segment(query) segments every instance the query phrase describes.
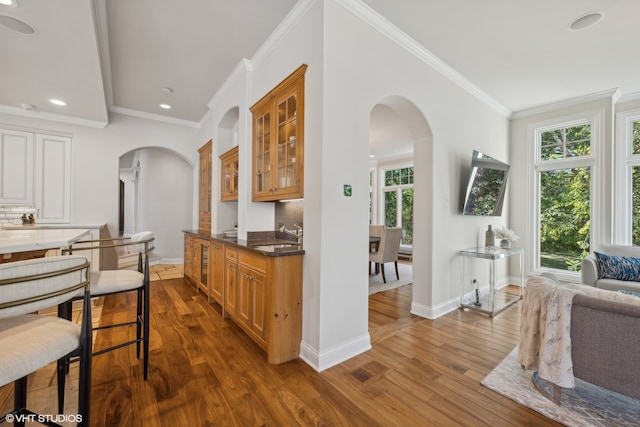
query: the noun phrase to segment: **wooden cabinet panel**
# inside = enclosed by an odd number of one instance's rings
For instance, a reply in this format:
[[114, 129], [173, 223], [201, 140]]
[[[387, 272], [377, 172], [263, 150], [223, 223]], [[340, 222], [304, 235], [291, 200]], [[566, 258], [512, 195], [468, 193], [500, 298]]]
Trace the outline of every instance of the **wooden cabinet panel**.
[[220, 156], [221, 166], [221, 201], [229, 201], [238, 200], [238, 178], [239, 174], [238, 167], [239, 160], [238, 145]]
[[212, 141], [210, 140], [198, 150], [199, 154], [199, 230], [206, 232], [211, 232], [211, 215], [212, 193]]
[[303, 168], [304, 150], [304, 76], [307, 66], [302, 65], [275, 88], [250, 108], [253, 116], [252, 201], [270, 201], [299, 198], [304, 197]]
[[243, 265], [239, 265], [238, 303], [238, 320], [249, 334], [264, 348], [266, 343], [265, 340], [265, 334], [266, 290], [267, 288], [265, 275]]
[[195, 238], [188, 234], [185, 234], [184, 241], [184, 276], [190, 283], [196, 284], [196, 276], [194, 268], [195, 262], [194, 249], [195, 241], [194, 243]]
[[210, 247], [210, 280], [209, 285], [210, 295], [213, 300], [222, 306], [224, 303], [223, 299], [224, 291], [224, 245], [215, 242], [211, 242]]
[[224, 281], [225, 285], [224, 290], [224, 303], [223, 312], [227, 315], [237, 319], [238, 283], [238, 262], [237, 264], [238, 255], [237, 251], [233, 250], [225, 249], [225, 276]]

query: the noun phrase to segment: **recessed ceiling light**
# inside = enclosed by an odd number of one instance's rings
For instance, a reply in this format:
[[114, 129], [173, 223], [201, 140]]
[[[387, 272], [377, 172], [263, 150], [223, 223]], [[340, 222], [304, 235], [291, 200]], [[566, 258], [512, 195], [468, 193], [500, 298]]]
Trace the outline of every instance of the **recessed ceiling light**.
[[375, 158], [375, 155], [372, 154], [368, 157], [372, 158]]
[[66, 106], [67, 104], [66, 102], [58, 99], [49, 99], [49, 102], [55, 105], [60, 106]]
[[572, 30], [581, 30], [590, 27], [594, 25], [602, 19], [604, 15], [600, 12], [590, 12], [577, 18], [570, 22], [569, 27]]
[[0, 25], [6, 28], [19, 33], [28, 35], [32, 35], [36, 33], [35, 28], [25, 22], [10, 16], [4, 15], [0, 15]]
[[171, 106], [167, 104], [163, 104], [165, 103], [159, 105], [159, 106], [164, 109], [171, 109]]
[[162, 87], [160, 90], [161, 93], [166, 95], [170, 95], [173, 91], [171, 88], [167, 87]]
[[17, 0], [0, 0], [0, 5], [8, 6], [12, 7], [16, 7], [18, 4], [17, 5]]

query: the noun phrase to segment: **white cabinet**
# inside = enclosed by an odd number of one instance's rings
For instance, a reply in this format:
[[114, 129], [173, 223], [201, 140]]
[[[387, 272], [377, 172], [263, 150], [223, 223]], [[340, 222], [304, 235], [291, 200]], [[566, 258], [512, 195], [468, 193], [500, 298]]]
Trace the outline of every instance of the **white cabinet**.
[[36, 211], [36, 222], [41, 223], [70, 223], [71, 193], [71, 138], [63, 136], [58, 136], [5, 129], [0, 129], [0, 204], [6, 204], [35, 207]]
[[68, 223], [70, 219], [71, 169], [71, 138], [65, 137], [36, 134], [35, 147], [35, 206], [37, 210], [36, 221], [42, 223]]
[[34, 134], [26, 132], [10, 130], [0, 129], [0, 204], [10, 204], [33, 205], [34, 201]]

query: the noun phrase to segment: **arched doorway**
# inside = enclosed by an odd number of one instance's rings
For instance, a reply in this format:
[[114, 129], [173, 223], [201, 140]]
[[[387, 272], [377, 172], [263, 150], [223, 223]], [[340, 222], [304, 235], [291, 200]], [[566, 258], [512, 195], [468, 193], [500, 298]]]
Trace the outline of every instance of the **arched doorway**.
[[182, 230], [191, 228], [193, 211], [192, 191], [194, 165], [172, 150], [160, 147], [144, 147], [133, 150], [122, 155], [119, 160], [119, 188], [122, 181], [124, 185], [123, 194], [120, 198], [123, 204], [123, 234], [128, 235], [139, 231], [150, 230], [155, 233], [155, 255], [168, 260], [182, 259], [183, 241]]
[[[427, 120], [417, 106], [407, 99], [399, 96], [391, 96], [380, 100], [370, 111], [370, 153], [375, 156], [371, 160], [369, 172], [371, 185], [370, 209], [370, 223], [384, 224], [390, 226], [402, 226], [404, 236], [401, 252], [406, 258], [421, 261], [412, 264], [410, 280], [404, 278], [403, 282], [410, 281], [413, 285], [413, 301], [431, 301], [432, 218], [433, 205], [432, 146], [432, 132]], [[395, 279], [395, 273], [387, 275]], [[405, 206], [410, 203], [412, 208]]]

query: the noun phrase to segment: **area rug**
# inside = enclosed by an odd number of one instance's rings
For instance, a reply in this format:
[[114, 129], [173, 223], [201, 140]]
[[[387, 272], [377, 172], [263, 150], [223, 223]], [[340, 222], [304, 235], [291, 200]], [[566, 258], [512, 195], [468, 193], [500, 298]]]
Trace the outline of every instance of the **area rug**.
[[[517, 346], [500, 364], [481, 381], [483, 385], [545, 416], [568, 426], [581, 427], [585, 426], [610, 427], [636, 426], [640, 425], [640, 400], [634, 399], [612, 392], [577, 379], [575, 389], [563, 389], [560, 407], [542, 395], [532, 386], [531, 371], [524, 370], [516, 360]], [[552, 385], [542, 380], [542, 387], [548, 391], [552, 390]]]
[[395, 269], [392, 263], [385, 264], [385, 274], [387, 281], [386, 285], [383, 281], [381, 272], [376, 275], [369, 275], [369, 295], [397, 288], [401, 286], [412, 284], [412, 265], [410, 264], [398, 263], [398, 271], [400, 279], [396, 279]]

